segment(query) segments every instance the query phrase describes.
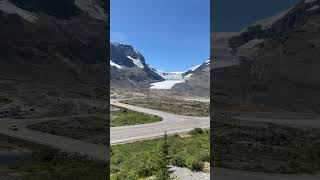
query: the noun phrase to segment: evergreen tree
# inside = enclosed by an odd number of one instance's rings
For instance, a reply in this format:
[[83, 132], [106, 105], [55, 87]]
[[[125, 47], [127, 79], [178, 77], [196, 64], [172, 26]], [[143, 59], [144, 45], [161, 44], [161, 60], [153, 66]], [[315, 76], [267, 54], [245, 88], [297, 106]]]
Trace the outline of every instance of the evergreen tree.
[[169, 162], [169, 146], [167, 142], [167, 135], [165, 131], [164, 137], [164, 141], [161, 147], [161, 155], [159, 164], [160, 166], [158, 177], [159, 180], [168, 180], [170, 177], [169, 166], [168, 168]]

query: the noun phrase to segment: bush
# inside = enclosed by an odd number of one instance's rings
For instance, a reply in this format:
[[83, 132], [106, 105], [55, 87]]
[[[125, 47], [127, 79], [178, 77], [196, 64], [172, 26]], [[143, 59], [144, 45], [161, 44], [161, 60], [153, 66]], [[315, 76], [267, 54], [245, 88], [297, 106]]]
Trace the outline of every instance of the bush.
[[188, 168], [189, 168], [193, 171], [202, 171], [203, 167], [203, 163], [198, 159], [195, 158], [195, 157], [191, 157], [187, 159], [187, 164]]
[[120, 180], [136, 180], [140, 178], [138, 174], [137, 174], [133, 171], [123, 171], [125, 170], [121, 171], [120, 173], [116, 174], [114, 178], [111, 179]]
[[200, 128], [196, 128], [192, 130], [189, 132], [189, 134], [194, 135], [199, 135], [204, 133], [204, 131]]
[[33, 158], [42, 162], [48, 162], [52, 160], [56, 157], [57, 151], [52, 149], [47, 149], [45, 150], [41, 149], [35, 152], [33, 152]]
[[202, 162], [199, 162], [196, 161], [192, 162], [191, 166], [191, 170], [194, 171], [202, 171], [203, 167], [204, 166]]
[[205, 152], [201, 154], [200, 155], [200, 161], [203, 162], [210, 162], [210, 153], [206, 152]]
[[186, 163], [185, 159], [180, 155], [176, 155], [173, 157], [172, 164], [172, 165], [180, 167], [186, 167], [187, 166]]

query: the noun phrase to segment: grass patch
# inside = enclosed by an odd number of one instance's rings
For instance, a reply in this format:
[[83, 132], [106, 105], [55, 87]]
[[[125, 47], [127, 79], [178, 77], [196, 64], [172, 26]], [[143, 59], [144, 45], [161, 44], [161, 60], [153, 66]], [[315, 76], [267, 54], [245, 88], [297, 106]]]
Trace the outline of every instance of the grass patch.
[[213, 161], [215, 166], [219, 167], [244, 170], [272, 173], [292, 173], [296, 174], [303, 173], [312, 174], [320, 171], [320, 134], [319, 130], [315, 131], [310, 130], [308, 131], [298, 129], [270, 123], [233, 120], [231, 115], [220, 115], [218, 114], [213, 117], [212, 125], [213, 141]]
[[[159, 167], [159, 160], [161, 152], [161, 146], [163, 143], [163, 139], [156, 139], [152, 140], [147, 140], [139, 142], [135, 142], [127, 144], [117, 145], [111, 146], [111, 158], [110, 167], [111, 179], [115, 180], [122, 179], [136, 179], [149, 177], [154, 175], [158, 173]], [[187, 167], [195, 171], [201, 171], [203, 167], [204, 162], [210, 162], [210, 137], [209, 130], [204, 130], [202, 134], [193, 135], [189, 137], [182, 138], [176, 135], [168, 136], [167, 141], [169, 148], [170, 164], [181, 167]]]
[[162, 120], [162, 118], [154, 115], [151, 115], [138, 112], [129, 110], [124, 108], [117, 107], [115, 107], [119, 109], [118, 111], [114, 112], [111, 113], [111, 127], [114, 127], [132, 125], [143, 124], [157, 122]]
[[146, 108], [149, 108], [162, 111], [181, 115], [192, 116], [209, 116], [209, 109], [210, 103], [201, 102], [193, 101], [185, 101], [174, 99], [165, 98], [161, 97], [163, 98], [145, 98], [126, 100], [120, 102], [124, 103], [129, 104]]
[[109, 141], [106, 135], [107, 130], [108, 126], [108, 118], [103, 116], [92, 116], [90, 117], [65, 118], [33, 124], [27, 127], [30, 129], [47, 133], [57, 135], [68, 137], [81, 140], [92, 143], [108, 145]]
[[82, 180], [95, 179], [100, 180], [106, 179], [107, 173], [107, 164], [102, 162], [88, 160], [87, 158], [77, 155], [73, 155], [66, 153], [60, 152], [59, 150], [42, 145], [25, 141], [15, 138], [9, 137], [4, 135], [0, 135], [0, 144], [9, 144], [20, 147], [26, 148], [32, 151], [32, 161], [23, 163], [19, 165], [7, 166], [0, 166], [0, 172], [7, 172], [4, 174], [0, 174], [0, 179], [8, 179], [31, 180], [57, 180], [55, 179], [64, 180]]

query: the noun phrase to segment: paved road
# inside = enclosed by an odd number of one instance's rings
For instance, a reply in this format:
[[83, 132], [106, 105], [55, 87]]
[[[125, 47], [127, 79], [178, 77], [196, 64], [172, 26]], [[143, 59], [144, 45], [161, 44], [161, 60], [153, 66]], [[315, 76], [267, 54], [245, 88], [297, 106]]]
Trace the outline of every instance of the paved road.
[[[57, 148], [63, 150], [67, 152], [76, 153], [87, 156], [95, 160], [99, 160], [107, 162], [108, 160], [107, 154], [108, 150], [108, 146], [99, 145], [85, 142], [66, 137], [59, 136], [40, 132], [31, 130], [26, 128], [28, 125], [40, 122], [44, 122], [57, 119], [57, 117], [53, 117], [49, 118], [29, 119], [10, 119], [4, 118], [0, 119], [0, 134], [8, 135], [9, 136], [34, 142], [46, 145]], [[62, 118], [81, 117], [91, 117], [97, 115], [76, 115], [74, 116], [66, 116]], [[17, 131], [9, 130], [9, 126], [16, 126], [20, 129]]]
[[116, 144], [145, 139], [153, 138], [163, 136], [164, 132], [168, 134], [180, 133], [189, 131], [195, 128], [210, 128], [210, 117], [195, 117], [178, 115], [151, 109], [144, 108], [126, 104], [121, 103], [111, 98], [111, 104], [122, 107], [132, 110], [140, 112], [159, 116], [163, 118], [163, 120], [159, 122], [147, 124], [130, 126], [114, 127], [111, 128], [110, 140], [111, 144]]
[[320, 175], [299, 175], [291, 174], [293, 175], [283, 174], [273, 174], [265, 173], [253, 172], [234, 170], [218, 168], [214, 168], [214, 169], [211, 175], [211, 179], [216, 180], [318, 180], [320, 179]]

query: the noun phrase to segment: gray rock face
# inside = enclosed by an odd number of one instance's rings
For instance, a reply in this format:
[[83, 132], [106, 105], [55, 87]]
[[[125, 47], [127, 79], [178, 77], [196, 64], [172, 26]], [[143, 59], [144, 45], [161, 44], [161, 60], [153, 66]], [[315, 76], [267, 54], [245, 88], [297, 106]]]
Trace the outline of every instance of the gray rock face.
[[115, 43], [111, 43], [111, 49], [110, 47], [111, 55], [111, 61], [121, 67], [121, 68], [116, 67], [111, 65], [111, 86], [117, 88], [148, 88], [151, 82], [159, 81], [164, 80], [161, 76], [156, 73], [150, 66], [148, 66], [143, 55], [139, 52], [133, 48], [133, 46], [126, 44]]
[[232, 48], [235, 55], [239, 52], [239, 48], [253, 39], [264, 39], [251, 48], [251, 52], [243, 53], [239, 57], [240, 65], [233, 66], [212, 70], [212, 90], [213, 98], [223, 97], [231, 101], [249, 102], [266, 105], [276, 109], [284, 109], [294, 111], [320, 111], [320, 79], [318, 78], [320, 74], [318, 57], [320, 57], [320, 35], [319, 31], [320, 27], [320, 1], [315, 1], [311, 3], [306, 3], [303, 1], [292, 8], [266, 28], [262, 25], [253, 25], [239, 35], [230, 39], [229, 43]]
[[183, 75], [185, 77], [186, 81], [182, 83], [177, 84], [172, 88], [173, 90], [188, 94], [205, 97], [209, 97], [210, 93], [210, 60], [205, 60], [207, 61], [203, 62], [200, 66], [193, 70], [186, 71]]
[[57, 17], [58, 18], [69, 18], [76, 15], [80, 13], [78, 8], [75, 5], [74, 0], [49, 0], [45, 1], [37, 0], [11, 0], [12, 3], [19, 7], [28, 11], [45, 13], [46, 14]]
[[[108, 23], [105, 21], [101, 21], [90, 16], [77, 8], [72, 0], [62, 1], [48, 1], [28, 0], [24, 1], [16, 0], [10, 1], [2, 1], [0, 9], [0, 24], [2, 28], [0, 35], [1, 40], [0, 45], [0, 77], [3, 78], [38, 81], [48, 83], [92, 82], [105, 84], [109, 76], [106, 67], [106, 60], [109, 55], [107, 49], [109, 48], [106, 41], [108, 38]], [[27, 21], [24, 17], [27, 13], [37, 17], [35, 21]]]

